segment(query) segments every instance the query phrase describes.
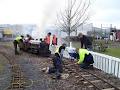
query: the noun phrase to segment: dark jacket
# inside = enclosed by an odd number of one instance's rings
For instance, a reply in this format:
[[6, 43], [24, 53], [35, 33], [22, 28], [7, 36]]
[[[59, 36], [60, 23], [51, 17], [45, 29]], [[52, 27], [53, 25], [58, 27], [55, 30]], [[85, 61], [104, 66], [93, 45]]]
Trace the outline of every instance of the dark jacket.
[[56, 55], [53, 59], [53, 66], [57, 69], [62, 68], [62, 62], [60, 58], [61, 57], [56, 57]]
[[80, 38], [81, 46], [82, 49], [84, 44], [86, 50], [88, 47], [88, 46], [92, 45], [92, 42], [89, 37], [88, 37], [84, 35], [82, 36], [84, 37]]
[[[91, 53], [88, 54], [90, 55], [85, 54], [85, 57], [83, 63], [92, 64], [94, 63], [93, 57]], [[80, 57], [78, 53], [76, 55], [77, 60], [78, 59], [80, 58]]]
[[59, 48], [59, 52], [60, 54], [63, 48], [65, 51], [65, 47], [64, 46], [60, 46]]

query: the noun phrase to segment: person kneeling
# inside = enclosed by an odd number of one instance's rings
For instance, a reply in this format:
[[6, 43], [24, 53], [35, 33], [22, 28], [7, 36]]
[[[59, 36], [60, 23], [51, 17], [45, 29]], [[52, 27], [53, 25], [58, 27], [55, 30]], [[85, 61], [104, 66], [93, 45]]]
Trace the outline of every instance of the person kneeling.
[[53, 59], [52, 58], [53, 62], [53, 67], [49, 68], [49, 69], [48, 73], [51, 74], [51, 73], [55, 73], [56, 77], [56, 79], [60, 79], [61, 75], [61, 74], [63, 71], [62, 65], [62, 61], [59, 54], [57, 53], [55, 53], [55, 55]]
[[86, 49], [77, 49], [77, 60], [78, 60], [77, 64], [79, 64], [81, 68], [86, 69], [93, 68], [93, 64], [94, 62], [92, 54]]

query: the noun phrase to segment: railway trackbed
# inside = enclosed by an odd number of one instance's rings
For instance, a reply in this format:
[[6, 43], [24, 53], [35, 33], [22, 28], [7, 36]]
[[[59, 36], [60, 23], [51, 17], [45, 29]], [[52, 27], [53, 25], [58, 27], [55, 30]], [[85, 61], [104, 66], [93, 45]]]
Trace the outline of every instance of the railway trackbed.
[[8, 90], [24, 90], [24, 85], [25, 81], [24, 80], [24, 76], [20, 67], [20, 65], [16, 64], [16, 62], [14, 58], [14, 56], [10, 56], [2, 52], [0, 52], [0, 54], [1, 54], [8, 60], [10, 65], [11, 65], [10, 68], [11, 66], [12, 78], [11, 83], [9, 87], [5, 88]]
[[[15, 56], [13, 50], [8, 48], [5, 48], [2, 53], [0, 50], [0, 54], [2, 54], [9, 62], [12, 74], [10, 86], [6, 89], [4, 90], [120, 90], [120, 89], [119, 85], [115, 86], [116, 85], [114, 82], [114, 85], [111, 83], [113, 79], [109, 79], [111, 80], [111, 82], [107, 82], [109, 81], [99, 76], [98, 77], [99, 73], [94, 72], [100, 70], [86, 70], [79, 68], [79, 66], [74, 64], [74, 62], [71, 62], [70, 64], [69, 60], [66, 60], [65, 64], [64, 62], [64, 70], [63, 74], [65, 73], [69, 74], [68, 78], [59, 80], [55, 80], [51, 79], [51, 76], [47, 74], [42, 72], [41, 69], [45, 67], [51, 66], [53, 64], [51, 63], [50, 62], [52, 57], [47, 58], [45, 57], [43, 58], [37, 55], [32, 54], [24, 52], [23, 51], [21, 55]], [[41, 89], [41, 88], [45, 88], [46, 89]], [[73, 88], [74, 87], [76, 88]]]
[[90, 70], [82, 69], [78, 66], [74, 64], [68, 65], [70, 64], [65, 64], [64, 67], [66, 72], [75, 77], [76, 79], [76, 84], [75, 85], [79, 86], [79, 84], [82, 84], [90, 90], [120, 90], [120, 87], [117, 87], [106, 80], [95, 74], [96, 73], [91, 73]]

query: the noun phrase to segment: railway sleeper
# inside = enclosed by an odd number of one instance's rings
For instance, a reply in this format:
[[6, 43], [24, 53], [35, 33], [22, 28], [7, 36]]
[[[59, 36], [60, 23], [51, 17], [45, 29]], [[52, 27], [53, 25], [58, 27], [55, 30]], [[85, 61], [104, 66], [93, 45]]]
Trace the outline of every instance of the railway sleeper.
[[25, 78], [21, 77], [17, 76], [19, 77], [13, 77], [13, 80], [18, 79], [23, 80]]
[[12, 70], [13, 73], [21, 73], [21, 71], [19, 70]]
[[[84, 80], [83, 81], [84, 84], [88, 84], [88, 83], [91, 85], [85, 85], [88, 87], [92, 87], [92, 85], [95, 89], [96, 90], [96, 89], [101, 90], [120, 90], [120, 88], [116, 87], [113, 85], [112, 85], [108, 82], [106, 81], [108, 80], [103, 80], [103, 79], [93, 74], [92, 74], [89, 72], [85, 70], [81, 69], [77, 70], [78, 69], [72, 69], [76, 67], [65, 67], [65, 69], [68, 73], [72, 74], [70, 73], [76, 73], [74, 74], [75, 78], [83, 77]], [[88, 79], [90, 78], [94, 78], [92, 80]]]
[[24, 88], [24, 84], [22, 83], [12, 83], [11, 87], [9, 88], [13, 90], [14, 89]]
[[13, 83], [23, 83], [25, 81], [21, 80], [14, 80]]
[[13, 75], [21, 75], [21, 71], [15, 71], [17, 72], [12, 72]]
[[115, 90], [115, 88], [107, 88], [105, 89], [101, 89], [104, 90]]
[[24, 80], [24, 78], [22, 77], [13, 77], [12, 80]]
[[12, 66], [12, 69], [15, 70], [20, 70], [20, 67], [18, 66]]

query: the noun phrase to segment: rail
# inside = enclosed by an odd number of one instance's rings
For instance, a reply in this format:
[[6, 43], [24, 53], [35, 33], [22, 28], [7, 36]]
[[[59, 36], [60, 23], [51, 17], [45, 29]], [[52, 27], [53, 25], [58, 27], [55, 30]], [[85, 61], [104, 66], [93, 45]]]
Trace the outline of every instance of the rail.
[[[92, 54], [94, 58], [94, 67], [95, 67], [107, 73], [112, 74], [112, 75], [117, 77], [120, 78], [120, 59], [118, 58], [113, 57], [108, 55], [102, 54], [95, 52], [90, 51]], [[67, 51], [68, 50], [65, 50], [64, 55], [65, 58], [69, 58], [70, 57]]]
[[[73, 73], [76, 78], [75, 79], [77, 78], [77, 80], [81, 81], [83, 85], [87, 86], [86, 87], [86, 90], [87, 90], [88, 87], [90, 90], [92, 89], [97, 90], [120, 90], [120, 88], [115, 86], [106, 80], [102, 78], [91, 72], [91, 70], [80, 69], [79, 67], [73, 64], [69, 65], [69, 63], [66, 63], [64, 69], [65, 67], [65, 69], [71, 76]], [[78, 84], [77, 85], [78, 87]]]
[[11, 82], [10, 86], [5, 89], [11, 90], [15, 90], [14, 89], [16, 90], [19, 89], [20, 90], [24, 90], [24, 77], [20, 67], [20, 65], [16, 64], [16, 63], [13, 57], [10, 56], [5, 54], [6, 53], [0, 52], [0, 54], [2, 54], [9, 62], [11, 66], [12, 76]]

